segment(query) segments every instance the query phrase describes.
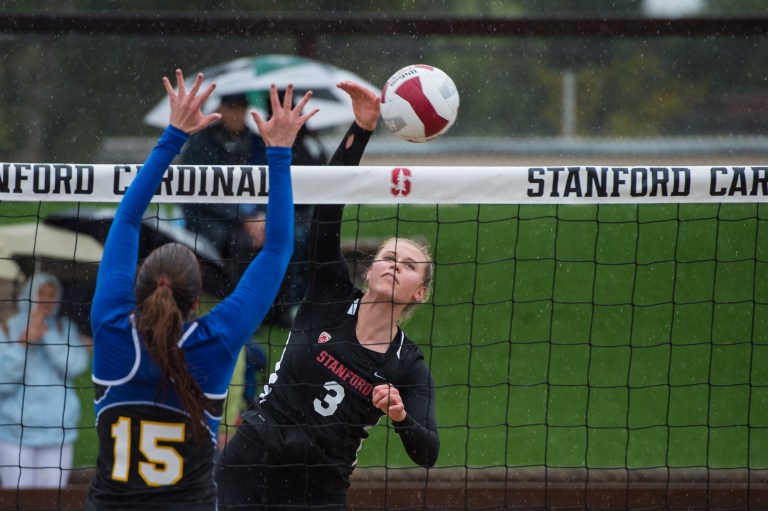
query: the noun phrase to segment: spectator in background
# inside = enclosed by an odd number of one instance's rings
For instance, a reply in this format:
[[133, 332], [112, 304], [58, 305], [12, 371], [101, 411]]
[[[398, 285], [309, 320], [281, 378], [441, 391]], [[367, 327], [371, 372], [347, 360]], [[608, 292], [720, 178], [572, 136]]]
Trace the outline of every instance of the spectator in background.
[[[252, 204], [182, 204], [187, 229], [204, 236], [215, 245], [229, 265], [229, 282], [236, 282], [249, 261], [258, 253], [264, 243], [264, 222], [266, 215], [264, 206]], [[191, 138], [181, 158], [181, 163], [191, 165], [266, 165], [265, 144], [259, 136], [248, 129], [246, 118], [249, 102], [246, 94], [222, 95], [219, 111], [222, 117], [219, 121]], [[295, 251], [285, 280], [273, 311], [267, 319], [289, 328], [306, 288], [306, 272], [308, 224], [311, 217], [312, 207], [307, 204], [295, 207]], [[304, 126], [297, 136], [293, 149], [293, 166], [326, 165], [328, 157], [316, 135]], [[271, 106], [267, 104], [267, 118], [271, 118]], [[279, 91], [281, 99], [284, 91]]]
[[89, 358], [87, 347], [83, 347], [77, 325], [68, 318], [59, 314], [62, 292], [62, 286], [54, 276], [44, 273], [36, 273], [24, 285], [19, 293], [17, 314], [11, 317], [0, 329], [0, 477], [3, 488], [59, 488], [67, 485], [73, 461], [73, 446], [78, 434], [77, 426], [80, 414], [80, 404], [72, 381], [88, 368]]
[[[206, 204], [182, 204], [187, 229], [204, 237], [213, 243], [224, 259], [229, 281], [226, 287], [227, 294], [264, 245], [266, 209], [253, 204], [229, 204], [207, 203]], [[190, 138], [181, 157], [182, 164], [197, 165], [253, 165], [266, 164], [266, 146], [262, 139], [248, 128], [246, 119], [249, 103], [246, 94], [223, 95], [218, 111], [221, 115], [220, 120]], [[245, 381], [243, 389], [243, 398], [246, 405], [253, 401], [257, 384], [257, 375], [264, 372], [267, 358], [266, 351], [255, 339], [245, 345], [246, 358]]]
[[[226, 261], [229, 281], [229, 292], [249, 263], [257, 254], [264, 244], [265, 214], [263, 209], [254, 204], [230, 204], [206, 203], [206, 204], [182, 204], [187, 229], [203, 236], [214, 244]], [[181, 156], [181, 163], [193, 165], [266, 165], [266, 147], [261, 137], [250, 131], [246, 123], [248, 100], [245, 94], [223, 95], [218, 111], [221, 115], [220, 121], [192, 136]]]

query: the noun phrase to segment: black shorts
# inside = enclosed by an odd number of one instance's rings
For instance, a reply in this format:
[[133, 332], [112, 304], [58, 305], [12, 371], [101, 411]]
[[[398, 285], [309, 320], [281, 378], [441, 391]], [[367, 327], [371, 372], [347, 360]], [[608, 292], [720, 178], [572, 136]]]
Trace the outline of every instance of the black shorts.
[[219, 508], [226, 511], [272, 511], [305, 510], [344, 511], [346, 499], [346, 486], [339, 488], [339, 482], [328, 480], [327, 466], [315, 465], [309, 460], [302, 461], [293, 456], [280, 456], [292, 448], [282, 449], [288, 444], [296, 445], [301, 434], [300, 428], [285, 428], [273, 423], [269, 416], [257, 405], [250, 408], [236, 433], [229, 441], [217, 462], [215, 470]]

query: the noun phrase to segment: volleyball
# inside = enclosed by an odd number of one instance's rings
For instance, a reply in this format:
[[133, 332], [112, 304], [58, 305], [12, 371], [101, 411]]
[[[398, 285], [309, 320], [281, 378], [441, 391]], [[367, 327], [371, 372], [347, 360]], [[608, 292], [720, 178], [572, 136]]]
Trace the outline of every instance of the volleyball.
[[453, 80], [443, 71], [433, 66], [418, 64], [408, 66], [399, 70], [388, 79], [382, 90], [381, 116], [385, 127], [396, 136], [406, 141], [419, 143], [431, 141], [446, 133], [456, 121], [459, 107], [459, 94]]

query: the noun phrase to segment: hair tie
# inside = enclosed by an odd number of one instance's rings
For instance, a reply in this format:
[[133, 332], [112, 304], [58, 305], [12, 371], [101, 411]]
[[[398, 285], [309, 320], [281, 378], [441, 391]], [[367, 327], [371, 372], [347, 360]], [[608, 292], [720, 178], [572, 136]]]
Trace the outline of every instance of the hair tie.
[[170, 280], [165, 276], [163, 276], [158, 279], [157, 286], [160, 287], [170, 287]]

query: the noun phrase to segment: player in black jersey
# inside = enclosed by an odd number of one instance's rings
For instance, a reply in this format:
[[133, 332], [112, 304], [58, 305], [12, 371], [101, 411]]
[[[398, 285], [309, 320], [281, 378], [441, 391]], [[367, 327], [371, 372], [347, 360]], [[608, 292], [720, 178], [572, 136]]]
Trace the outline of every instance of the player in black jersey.
[[[357, 452], [368, 435], [367, 430], [386, 415], [391, 420], [412, 460], [421, 466], [434, 466], [440, 448], [434, 409], [435, 387], [421, 351], [397, 325], [412, 306], [427, 299], [433, 270], [428, 248], [412, 240], [392, 238], [384, 242], [366, 276], [366, 290], [356, 289], [340, 247], [340, 231], [344, 205], [315, 205], [310, 239], [311, 268], [306, 299], [297, 314], [284, 351], [258, 402], [244, 413], [243, 422], [217, 462], [216, 475], [220, 508], [229, 510], [298, 509], [344, 510], [349, 479], [357, 461]], [[356, 119], [331, 160], [330, 165], [358, 165], [379, 116], [380, 99], [373, 92], [349, 81], [338, 85], [351, 96]]]

